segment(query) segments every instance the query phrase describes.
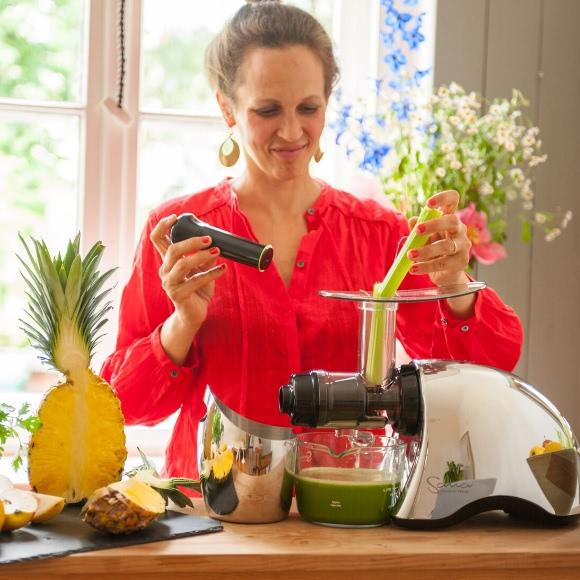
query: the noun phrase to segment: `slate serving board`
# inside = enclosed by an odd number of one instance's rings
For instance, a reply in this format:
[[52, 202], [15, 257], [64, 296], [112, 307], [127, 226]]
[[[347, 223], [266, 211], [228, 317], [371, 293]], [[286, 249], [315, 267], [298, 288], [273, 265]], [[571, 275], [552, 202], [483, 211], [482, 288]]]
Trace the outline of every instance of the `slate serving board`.
[[102, 534], [80, 520], [80, 506], [67, 506], [59, 516], [45, 524], [29, 525], [14, 532], [0, 534], [0, 565], [10, 563], [66, 555], [75, 553], [141, 544], [194, 535], [221, 531], [224, 527], [215, 520], [205, 517], [187, 515], [170, 511], [142, 531], [125, 536]]

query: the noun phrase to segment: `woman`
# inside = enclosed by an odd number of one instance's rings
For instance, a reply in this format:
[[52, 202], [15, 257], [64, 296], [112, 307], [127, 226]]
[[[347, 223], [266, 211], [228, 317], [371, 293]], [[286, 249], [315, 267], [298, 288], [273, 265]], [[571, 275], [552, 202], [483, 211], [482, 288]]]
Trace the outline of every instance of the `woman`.
[[[357, 369], [357, 310], [353, 304], [319, 298], [319, 289], [366, 290], [384, 276], [410, 226], [398, 214], [369, 201], [364, 202], [309, 176], [309, 162], [320, 157], [319, 140], [324, 126], [326, 106], [338, 73], [329, 38], [315, 18], [299, 9], [272, 1], [244, 5], [208, 48], [205, 65], [227, 126], [237, 128], [248, 168], [242, 176], [196, 194], [169, 201], [151, 213], [136, 254], [133, 273], [123, 293], [117, 348], [106, 362], [102, 374], [116, 388], [128, 424], [152, 425], [181, 409], [167, 453], [166, 472], [193, 477], [197, 474], [195, 455], [198, 422], [205, 412], [202, 397], [207, 384], [229, 406], [254, 420], [287, 425], [277, 408], [278, 389], [293, 373], [318, 368], [345, 372]], [[398, 335], [411, 357], [464, 359], [512, 370], [518, 359], [523, 338], [519, 318], [489, 289], [476, 295], [399, 307]], [[465, 227], [455, 215], [459, 195], [449, 190], [433, 196], [428, 203], [443, 210], [445, 216], [423, 225], [431, 243], [409, 254], [414, 263], [406, 288], [465, 283], [470, 244]], [[274, 265], [262, 273], [248, 266], [219, 261], [219, 250], [210, 247], [210, 238], [194, 238], [171, 245], [166, 234], [178, 214], [189, 211], [212, 225], [274, 246]], [[232, 141], [220, 156], [231, 162]]]

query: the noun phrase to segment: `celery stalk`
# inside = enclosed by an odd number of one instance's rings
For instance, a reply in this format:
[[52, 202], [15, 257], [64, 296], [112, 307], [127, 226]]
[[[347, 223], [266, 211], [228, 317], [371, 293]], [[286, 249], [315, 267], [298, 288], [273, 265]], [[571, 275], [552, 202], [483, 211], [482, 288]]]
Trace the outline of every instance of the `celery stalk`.
[[[424, 246], [428, 240], [428, 235], [419, 234], [416, 227], [421, 223], [443, 216], [439, 209], [423, 207], [413, 229], [395, 259], [383, 281], [374, 285], [373, 292], [373, 297], [388, 298], [395, 294], [413, 264], [407, 255], [410, 250]], [[382, 373], [384, 351], [386, 312], [382, 310], [375, 310], [372, 315], [365, 374], [366, 380], [372, 384], [380, 384], [384, 378]]]
[[380, 284], [375, 284], [373, 295], [374, 297], [389, 298], [395, 294], [412, 265], [412, 261], [406, 256], [410, 250], [424, 246], [428, 240], [428, 235], [420, 234], [417, 231], [417, 226], [425, 222], [442, 216], [442, 212], [435, 208], [423, 207], [413, 229], [395, 259], [384, 279]]

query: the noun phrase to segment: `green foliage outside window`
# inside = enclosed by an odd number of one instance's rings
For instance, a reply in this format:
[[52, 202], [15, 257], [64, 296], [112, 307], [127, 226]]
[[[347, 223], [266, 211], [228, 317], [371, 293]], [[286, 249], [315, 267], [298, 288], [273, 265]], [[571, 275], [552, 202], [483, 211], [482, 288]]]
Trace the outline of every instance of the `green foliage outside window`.
[[[0, 0], [0, 11], [2, 22], [0, 29], [0, 99], [13, 99], [24, 102], [39, 101], [80, 102], [81, 52], [80, 48], [84, 2], [77, 0]], [[62, 149], [54, 132], [54, 118], [48, 125], [41, 122], [39, 116], [3, 113], [0, 117], [0, 156], [2, 160], [0, 171], [0, 186], [2, 193], [0, 210], [0, 312], [5, 306], [13, 281], [7, 271], [18, 230], [28, 233], [45, 218], [48, 200], [43, 191], [47, 184], [64, 184], [59, 174], [59, 163]], [[0, 327], [0, 347], [24, 345], [25, 341], [16, 328]]]

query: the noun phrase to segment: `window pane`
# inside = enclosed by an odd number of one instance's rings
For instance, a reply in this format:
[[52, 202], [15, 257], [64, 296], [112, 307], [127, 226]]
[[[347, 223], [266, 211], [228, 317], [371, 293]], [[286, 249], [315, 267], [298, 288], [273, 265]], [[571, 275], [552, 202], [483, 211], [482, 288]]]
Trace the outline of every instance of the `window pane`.
[[0, 0], [1, 25], [0, 30], [0, 98], [8, 98], [41, 101], [53, 101], [82, 102], [82, 88], [83, 42], [84, 29], [85, 0], [20, 0], [16, 2], [9, 0]]
[[142, 40], [143, 52], [142, 58], [143, 68], [141, 92], [141, 106], [146, 109], [189, 109], [198, 114], [218, 115], [219, 112], [203, 72], [203, 59], [205, 49], [211, 39], [220, 29], [226, 20], [245, 2], [241, 0], [216, 0], [204, 3], [202, 10], [199, 2], [188, 0], [145, 0], [144, 6]]
[[228, 175], [237, 175], [243, 171], [243, 158], [239, 160], [235, 167], [227, 169], [221, 166], [218, 159], [218, 148], [227, 135], [225, 128], [222, 123], [209, 120], [207, 122], [193, 121], [189, 123], [160, 121], [143, 121], [140, 128], [138, 193], [136, 226], [138, 237], [145, 222], [149, 211], [167, 199], [201, 190], [206, 187], [212, 186]]
[[63, 248], [66, 242], [78, 229], [77, 217], [79, 170], [79, 119], [75, 116], [45, 116], [0, 114], [0, 189], [2, 193], [0, 197], [0, 369], [0, 390], [42, 390], [46, 383], [46, 378], [25, 336], [19, 329], [25, 303], [24, 284], [19, 273], [20, 266], [15, 254], [22, 252], [17, 233], [43, 238], [53, 252]]
[[[187, 0], [145, 0], [142, 37], [143, 53], [142, 57], [143, 69], [141, 91], [141, 107], [147, 110], [164, 109], [187, 110], [202, 115], [220, 115], [215, 100], [204, 74], [203, 67], [204, 51], [211, 39], [244, 2], [243, 0], [217, 0], [204, 4], [202, 11], [198, 3]], [[331, 34], [331, 0], [296, 0], [291, 3], [315, 14]]]

